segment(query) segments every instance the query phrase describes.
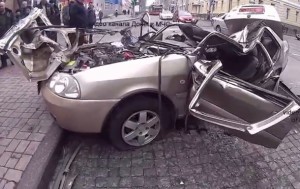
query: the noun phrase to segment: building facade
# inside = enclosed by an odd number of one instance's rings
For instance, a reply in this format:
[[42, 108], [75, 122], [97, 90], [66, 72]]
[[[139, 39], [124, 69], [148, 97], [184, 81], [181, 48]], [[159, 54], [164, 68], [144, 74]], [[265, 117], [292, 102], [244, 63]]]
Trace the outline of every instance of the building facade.
[[[224, 13], [228, 12], [233, 8], [240, 5], [245, 4], [250, 4], [252, 3], [261, 4], [274, 5], [277, 10], [280, 16], [281, 20], [284, 24], [288, 24], [294, 26], [300, 27], [300, 14], [299, 16], [300, 8], [300, 0], [215, 0], [215, 1], [212, 5], [212, 13], [216, 14], [220, 13]], [[198, 14], [207, 14], [210, 6], [210, 0], [189, 0], [191, 1], [188, 6], [188, 8], [191, 13]]]

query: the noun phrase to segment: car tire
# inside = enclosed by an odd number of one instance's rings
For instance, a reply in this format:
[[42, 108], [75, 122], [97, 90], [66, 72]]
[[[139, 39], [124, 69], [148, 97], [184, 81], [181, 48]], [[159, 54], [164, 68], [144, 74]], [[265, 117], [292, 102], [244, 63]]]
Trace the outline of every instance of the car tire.
[[[162, 118], [158, 121], [162, 123], [160, 124], [152, 125], [155, 127], [148, 128], [146, 124], [141, 124], [138, 126], [136, 126], [138, 117], [141, 117], [141, 114], [145, 115], [145, 111], [147, 116], [142, 117], [149, 117], [149, 119], [155, 119], [154, 117], [155, 115], [159, 119], [158, 99], [149, 97], [138, 97], [121, 104], [112, 114], [114, 116], [110, 119], [108, 127], [108, 137], [111, 142], [117, 149], [122, 150], [131, 150], [145, 146], [156, 140], [161, 139], [166, 133], [166, 132], [171, 125], [173, 120], [172, 115], [165, 103], [162, 103]], [[138, 140], [144, 137], [150, 137], [142, 145], [138, 144]], [[135, 136], [134, 138], [129, 141], [130, 137], [126, 140], [125, 138], [130, 132], [132, 137]], [[132, 126], [124, 126], [127, 121]], [[154, 136], [151, 137], [150, 131]], [[149, 131], [149, 133], [146, 132]]]
[[221, 33], [221, 28], [218, 24], [218, 26], [216, 26], [216, 31], [220, 33]]

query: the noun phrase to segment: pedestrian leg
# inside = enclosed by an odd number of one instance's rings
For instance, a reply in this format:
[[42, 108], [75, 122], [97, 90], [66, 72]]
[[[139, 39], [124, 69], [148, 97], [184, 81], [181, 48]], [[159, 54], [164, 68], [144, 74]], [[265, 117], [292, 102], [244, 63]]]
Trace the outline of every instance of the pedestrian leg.
[[8, 59], [7, 55], [1, 55], [1, 65], [0, 69], [6, 67], [7, 67], [7, 57]]
[[[89, 37], [89, 43], [92, 43], [93, 41], [93, 34], [90, 34]], [[89, 29], [93, 30], [91, 29], [93, 29], [93, 25], [88, 27], [90, 28]]]
[[89, 36], [89, 43], [93, 43], [93, 35], [91, 33]]

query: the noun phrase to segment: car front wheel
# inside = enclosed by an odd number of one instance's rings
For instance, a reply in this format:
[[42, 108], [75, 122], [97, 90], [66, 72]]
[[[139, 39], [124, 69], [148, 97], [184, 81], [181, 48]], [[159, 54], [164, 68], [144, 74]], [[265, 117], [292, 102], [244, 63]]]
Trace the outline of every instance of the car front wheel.
[[216, 31], [221, 33], [221, 27], [220, 26], [216, 26]]
[[121, 104], [113, 113], [110, 122], [108, 126], [109, 138], [111, 142], [117, 149], [122, 150], [129, 150], [137, 148], [142, 147], [154, 141], [163, 137], [172, 122], [172, 117], [167, 107], [163, 102], [162, 107], [162, 115], [161, 119], [159, 115], [158, 100], [155, 98], [145, 97], [141, 97], [130, 100], [125, 103]]

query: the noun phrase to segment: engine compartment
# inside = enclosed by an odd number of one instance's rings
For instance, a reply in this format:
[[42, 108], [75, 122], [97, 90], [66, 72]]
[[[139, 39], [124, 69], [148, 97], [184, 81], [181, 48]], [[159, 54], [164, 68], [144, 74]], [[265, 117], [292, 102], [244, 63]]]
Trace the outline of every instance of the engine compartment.
[[103, 66], [107, 65], [126, 61], [136, 59], [146, 58], [154, 55], [145, 54], [139, 51], [135, 50], [124, 49], [122, 45], [118, 43], [100, 43], [94, 44], [86, 45], [79, 47], [77, 51], [72, 54], [69, 62], [64, 65], [61, 65], [60, 71], [66, 73], [71, 73], [71, 74], [89, 69], [96, 67]]

